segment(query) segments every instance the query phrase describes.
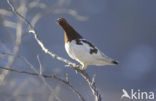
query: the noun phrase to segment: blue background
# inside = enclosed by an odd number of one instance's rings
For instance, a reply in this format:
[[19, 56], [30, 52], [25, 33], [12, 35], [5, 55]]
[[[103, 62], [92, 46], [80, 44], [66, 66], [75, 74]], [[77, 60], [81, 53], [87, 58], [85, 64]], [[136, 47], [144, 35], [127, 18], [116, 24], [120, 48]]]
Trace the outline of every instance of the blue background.
[[[64, 46], [64, 37], [63, 30], [56, 24], [56, 20], [58, 17], [62, 17], [66, 18], [71, 25], [85, 38], [90, 41], [102, 51], [107, 55], [119, 61], [119, 66], [103, 66], [99, 67], [95, 66], [90, 66], [86, 69], [90, 76], [96, 75], [96, 85], [99, 91], [102, 96], [102, 101], [124, 101], [119, 98], [122, 94], [122, 88], [129, 90], [132, 89], [150, 92], [151, 91], [156, 92], [156, 83], [155, 79], [156, 75], [156, 29], [156, 1], [154, 0], [85, 0], [42, 0], [42, 2], [51, 7], [49, 10], [54, 8], [71, 9], [75, 10], [82, 18], [72, 16], [64, 13], [60, 14], [50, 13], [42, 17], [36, 25], [35, 28], [40, 39], [49, 50], [53, 52], [74, 62], [76, 61], [71, 60], [65, 51]], [[64, 78], [67, 72], [69, 76], [69, 79], [74, 87], [84, 96], [87, 101], [92, 101], [93, 97], [91, 92], [86, 82], [82, 79], [80, 75], [75, 73], [76, 72], [69, 68], [65, 68], [65, 64], [52, 58], [48, 55], [43, 52], [34, 39], [33, 35], [27, 33], [27, 29], [27, 26], [23, 26], [23, 33], [26, 33], [23, 35], [19, 53], [18, 55], [26, 57], [37, 70], [39, 70], [39, 65], [37, 59], [37, 55], [39, 55], [44, 71], [42, 72], [49, 75], [54, 74], [60, 77]], [[30, 101], [26, 99], [30, 98], [29, 97], [33, 99], [33, 101], [47, 101], [51, 94], [49, 90], [38, 77], [34, 77], [22, 74], [19, 74], [11, 72], [7, 77], [4, 85], [0, 86], [0, 99], [3, 99], [3, 101]], [[58, 86], [59, 91], [58, 96], [62, 101], [80, 101], [77, 97], [69, 88], [55, 80], [46, 79], [49, 85], [55, 90]], [[1, 19], [0, 24], [0, 41], [7, 45], [10, 49], [14, 48], [12, 42], [6, 29], [3, 25]], [[13, 67], [19, 70], [32, 71], [22, 60], [17, 58], [15, 62]], [[41, 10], [37, 8], [35, 9], [28, 9], [27, 19], [30, 21], [34, 14], [41, 11]], [[7, 3], [3, 0], [0, 3], [0, 9], [9, 9]], [[0, 17], [4, 19], [8, 19], [12, 21], [16, 21], [17, 19], [15, 15], [9, 18], [0, 15]], [[5, 66], [7, 60], [5, 57], [0, 60], [0, 66]], [[15, 30], [8, 28], [11, 35], [15, 38]], [[0, 42], [0, 52], [6, 52], [5, 51]], [[16, 4], [21, 0], [15, 0]], [[58, 1], [60, 4], [58, 7]], [[15, 92], [21, 92], [16, 94]], [[26, 1], [29, 2], [32, 0]], [[63, 2], [61, 6], [61, 2]]]

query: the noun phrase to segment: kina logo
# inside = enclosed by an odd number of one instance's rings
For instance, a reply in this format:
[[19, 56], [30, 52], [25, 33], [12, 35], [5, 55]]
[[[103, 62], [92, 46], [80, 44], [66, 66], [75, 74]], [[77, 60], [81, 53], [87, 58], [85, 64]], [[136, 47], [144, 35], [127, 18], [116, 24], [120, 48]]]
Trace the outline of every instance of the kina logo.
[[154, 92], [150, 91], [151, 92], [142, 91], [138, 89], [139, 90], [130, 89], [130, 91], [129, 92], [124, 89], [122, 89], [122, 93], [123, 93], [121, 97], [121, 99], [128, 98], [126, 99], [139, 100], [153, 100], [155, 95]]

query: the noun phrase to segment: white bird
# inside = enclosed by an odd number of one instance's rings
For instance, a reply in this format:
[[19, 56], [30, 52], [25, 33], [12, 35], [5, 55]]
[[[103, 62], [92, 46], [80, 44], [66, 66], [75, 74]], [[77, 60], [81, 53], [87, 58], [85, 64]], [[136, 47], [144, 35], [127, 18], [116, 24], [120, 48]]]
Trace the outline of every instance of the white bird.
[[114, 65], [118, 64], [118, 63], [105, 55], [96, 47], [91, 43], [85, 39], [72, 28], [72, 26], [68, 24], [68, 22], [63, 18], [58, 18], [57, 21], [58, 24], [62, 27], [64, 31], [65, 41], [65, 49], [68, 55], [73, 59], [79, 62], [82, 66], [82, 68], [80, 69], [84, 70], [86, 69], [88, 65], [104, 66], [105, 65]]

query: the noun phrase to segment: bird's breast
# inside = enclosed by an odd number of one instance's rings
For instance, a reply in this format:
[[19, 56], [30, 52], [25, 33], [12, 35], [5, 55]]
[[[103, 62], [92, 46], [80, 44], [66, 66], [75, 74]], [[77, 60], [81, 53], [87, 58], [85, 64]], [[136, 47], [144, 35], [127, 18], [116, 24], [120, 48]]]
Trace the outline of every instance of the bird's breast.
[[84, 56], [84, 53], [88, 50], [85, 50], [85, 47], [84, 49], [82, 45], [77, 45], [75, 40], [73, 40], [73, 41], [65, 43], [65, 47], [66, 51], [71, 58], [74, 59], [80, 59], [81, 57], [81, 60]]
[[90, 49], [89, 45], [85, 44], [86, 43], [78, 44], [77, 44], [76, 40], [73, 40], [73, 41], [66, 43], [65, 42], [65, 47], [66, 51], [71, 58], [80, 62], [84, 62], [93, 61], [91, 60], [95, 58], [92, 57], [96, 54], [90, 54]]

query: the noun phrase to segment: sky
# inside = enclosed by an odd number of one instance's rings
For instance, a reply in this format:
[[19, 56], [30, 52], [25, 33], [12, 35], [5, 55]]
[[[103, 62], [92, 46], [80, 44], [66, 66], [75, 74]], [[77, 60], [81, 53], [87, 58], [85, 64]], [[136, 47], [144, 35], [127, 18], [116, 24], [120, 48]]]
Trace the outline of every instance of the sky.
[[[97, 88], [102, 96], [103, 100], [101, 101], [124, 101], [119, 97], [121, 97], [123, 88], [129, 91], [132, 89], [144, 91], [152, 91], [156, 93], [156, 80], [155, 82], [156, 70], [155, 66], [156, 54], [156, 11], [155, 0], [97, 0], [99, 1], [91, 0], [80, 0], [76, 1], [72, 0], [41, 0], [48, 8], [49, 13], [45, 13], [45, 15], [36, 23], [35, 28], [37, 32], [39, 38], [49, 50], [59, 55], [76, 63], [77, 62], [69, 58], [64, 48], [64, 33], [63, 31], [56, 22], [56, 19], [60, 17], [64, 17], [83, 37], [91, 42], [107, 55], [112, 58], [118, 60], [119, 65], [115, 66], [89, 66], [86, 70], [90, 76], [96, 75], [95, 79]], [[21, 44], [19, 50], [18, 55], [26, 57], [38, 71], [39, 64], [37, 58], [38, 55], [43, 67], [43, 73], [48, 74], [55, 74], [61, 77], [68, 73], [70, 81], [71, 81], [75, 88], [79, 90], [84, 96], [86, 100], [91, 101], [93, 98], [92, 94], [85, 81], [73, 70], [69, 68], [65, 68], [65, 64], [52, 58], [48, 55], [43, 52], [34, 39], [33, 35], [28, 34], [28, 30], [26, 25], [23, 26], [23, 35]], [[2, 91], [0, 91], [0, 98], [4, 99], [4, 101], [19, 100], [20, 97], [23, 101], [29, 101], [24, 99], [29, 97], [30, 92], [34, 94], [33, 101], [39, 101], [48, 100], [49, 95], [44, 95], [44, 93], [49, 94], [50, 91], [47, 91], [47, 88], [43, 86], [39, 91], [38, 86], [43, 85], [41, 80], [39, 78], [15, 73], [10, 73], [7, 77], [5, 85], [1, 86]], [[4, 17], [0, 12], [0, 52], [6, 52], [2, 44], [2, 42], [8, 47], [12, 50], [13, 48], [13, 44], [11, 40], [9, 35], [13, 36], [15, 39], [16, 31], [12, 28], [4, 27], [2, 21], [6, 19], [7, 20], [15, 22], [17, 21], [17, 17], [13, 15], [9, 17]], [[48, 84], [54, 89], [60, 89], [59, 96], [61, 100], [66, 101], [78, 101], [79, 99], [65, 85], [61, 84], [54, 80], [47, 80]], [[34, 8], [28, 9], [26, 18], [31, 21], [32, 17], [36, 14], [45, 11], [41, 8], [45, 6], [44, 5]], [[32, 71], [22, 60], [17, 58], [13, 65], [14, 68], [21, 70]], [[19, 85], [21, 88], [21, 84], [26, 85], [20, 90], [21, 94], [17, 95], [19, 97], [12, 97], [6, 100], [6, 97], [11, 94], [14, 90], [17, 90]], [[8, 6], [4, 0], [0, 1], [0, 9], [4, 9], [9, 10]], [[0, 61], [0, 66], [5, 66], [7, 62], [7, 58], [3, 57]], [[20, 0], [15, 0], [16, 4], [15, 6], [18, 6]], [[22, 96], [22, 94], [27, 94], [29, 95]], [[69, 10], [69, 12], [63, 11], [65, 10]], [[27, 81], [29, 83], [22, 84]], [[32, 1], [28, 0], [27, 3]], [[56, 9], [61, 9], [60, 11]], [[5, 34], [9, 32], [10, 34]], [[49, 12], [53, 10], [53, 12]], [[9, 90], [8, 85], [10, 88]]]

